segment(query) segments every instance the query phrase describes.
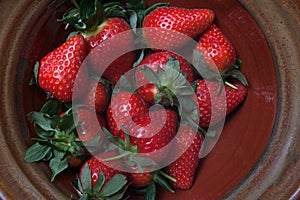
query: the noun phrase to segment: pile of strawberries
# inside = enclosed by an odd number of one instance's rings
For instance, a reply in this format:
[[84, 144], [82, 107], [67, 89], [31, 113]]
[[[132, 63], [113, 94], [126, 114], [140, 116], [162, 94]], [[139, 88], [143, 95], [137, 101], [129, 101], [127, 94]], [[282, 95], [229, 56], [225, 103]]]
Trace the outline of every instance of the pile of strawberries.
[[[71, 167], [80, 167], [78, 178], [73, 183], [74, 188], [82, 199], [122, 199], [133, 193], [144, 195], [145, 199], [155, 199], [156, 183], [172, 192], [176, 189], [186, 190], [192, 187], [199, 160], [200, 150], [205, 138], [207, 128], [220, 122], [243, 101], [247, 93], [247, 82], [241, 71], [242, 62], [236, 57], [235, 49], [227, 38], [214, 23], [215, 13], [209, 9], [189, 9], [170, 6], [166, 3], [160, 3], [147, 7], [143, 0], [130, 0], [126, 3], [116, 2], [72, 0], [74, 7], [70, 8], [59, 21], [76, 28], [62, 45], [50, 52], [36, 64], [32, 82], [48, 94], [49, 99], [39, 111], [30, 112], [27, 117], [33, 124], [36, 136], [34, 144], [26, 151], [23, 159], [27, 162], [48, 162], [53, 174], [52, 182], [59, 173]], [[131, 51], [114, 60], [107, 68], [103, 69], [103, 60], [99, 59], [99, 53], [110, 56], [109, 50], [99, 52], [98, 48], [106, 40], [126, 31], [130, 34], [118, 44], [119, 48], [132, 49], [137, 41], [142, 41], [154, 48], [150, 48]], [[176, 40], [168, 35], [154, 33], [154, 29], [175, 31], [197, 40], [197, 45], [190, 49], [193, 60], [192, 64], [175, 51], [187, 45], [188, 41], [183, 39]], [[161, 169], [155, 167], [165, 161], [169, 154], [177, 154], [177, 159]], [[143, 39], [137, 37], [137, 28], [147, 28], [142, 33]], [[159, 151], [172, 142], [176, 140], [169, 151]], [[154, 157], [139, 157], [139, 153], [148, 154], [154, 153]], [[226, 101], [220, 97], [225, 93]], [[212, 114], [212, 106], [215, 110], [216, 114]], [[86, 61], [87, 67], [81, 68]], [[164, 51], [156, 47], [163, 47]], [[203, 73], [207, 75], [203, 80]]]

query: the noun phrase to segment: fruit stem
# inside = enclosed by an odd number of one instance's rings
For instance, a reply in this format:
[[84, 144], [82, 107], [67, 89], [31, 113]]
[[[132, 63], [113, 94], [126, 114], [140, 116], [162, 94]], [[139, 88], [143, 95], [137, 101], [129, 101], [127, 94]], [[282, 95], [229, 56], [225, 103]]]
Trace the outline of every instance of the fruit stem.
[[226, 81], [225, 80], [225, 84], [230, 87], [236, 90], [238, 90], [238, 88], [234, 85]]
[[109, 158], [103, 159], [103, 161], [111, 161], [119, 159], [127, 156], [133, 153], [129, 151], [126, 151], [126, 152], [117, 156]]
[[171, 181], [176, 183], [178, 181], [173, 177], [172, 177], [168, 174], [161, 170], [158, 171], [160, 175], [161, 175], [167, 179]]

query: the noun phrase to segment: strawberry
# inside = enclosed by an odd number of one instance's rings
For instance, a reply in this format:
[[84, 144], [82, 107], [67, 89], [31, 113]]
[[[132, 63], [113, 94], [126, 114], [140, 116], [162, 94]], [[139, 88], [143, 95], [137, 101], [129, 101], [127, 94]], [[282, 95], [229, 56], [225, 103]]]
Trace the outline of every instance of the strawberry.
[[[179, 129], [177, 135], [179, 143], [177, 147], [179, 151], [183, 148], [186, 149], [183, 154], [175, 161], [165, 168], [166, 172], [178, 181], [170, 183], [177, 189], [187, 190], [191, 188], [193, 184], [196, 171], [198, 166], [199, 160], [199, 155], [202, 144], [204, 139], [195, 132], [191, 127], [186, 125], [179, 126]], [[188, 140], [192, 140], [191, 145], [186, 148], [187, 142]]]
[[126, 121], [130, 120], [133, 117], [139, 115], [143, 113], [147, 113], [149, 109], [149, 105], [137, 94], [133, 94], [128, 92], [120, 92], [113, 97], [107, 110], [107, 117], [108, 127], [111, 133], [116, 136], [119, 136], [120, 132], [120, 126], [124, 126]]
[[[127, 173], [120, 171], [109, 166], [96, 157], [92, 157], [92, 158], [85, 162], [82, 166], [79, 174], [79, 178], [73, 182], [73, 185], [76, 189], [80, 197], [84, 199], [121, 199], [126, 191], [128, 187], [127, 180]], [[100, 155], [101, 158], [108, 157], [112, 156], [114, 154], [114, 150]], [[117, 161], [117, 164], [122, 164]]]
[[153, 178], [153, 177], [152, 173], [130, 173], [129, 175], [129, 179], [131, 183], [130, 186], [135, 188], [139, 188], [144, 187], [149, 185]]
[[171, 56], [178, 60], [180, 67], [180, 71], [185, 74], [185, 75], [187, 79], [190, 83], [193, 81], [194, 77], [193, 71], [189, 63], [181, 56], [177, 54], [172, 52], [165, 51], [163, 52], [158, 52], [151, 54], [144, 59], [139, 65], [137, 68], [136, 73], [136, 81], [138, 88], [139, 86], [138, 91], [139, 93], [145, 101], [152, 103], [154, 103], [155, 96], [160, 92], [158, 88], [153, 84], [149, 82], [142, 72], [141, 67], [141, 66], [145, 65], [151, 69], [156, 73], [158, 68], [159, 67], [163, 69], [165, 69], [166, 64], [170, 56]]
[[[57, 115], [60, 107], [59, 101], [55, 99], [51, 99], [45, 103], [39, 112], [33, 111], [28, 114], [28, 118], [33, 124], [35, 132], [38, 137], [33, 139], [37, 142], [30, 147], [29, 147], [26, 152], [24, 156], [24, 161], [28, 162], [49, 161], [49, 166], [52, 172], [52, 182], [57, 175], [66, 169], [70, 166], [78, 166], [84, 159], [85, 161], [88, 154], [82, 143], [78, 138], [77, 133], [78, 133], [76, 128], [78, 124], [74, 121], [73, 113], [74, 109], [70, 108], [65, 112], [63, 114]], [[85, 118], [84, 116], [80, 118]]]
[[229, 40], [215, 24], [212, 24], [201, 36], [195, 49], [200, 52], [203, 56], [205, 61], [208, 66], [212, 66], [216, 65], [219, 71], [223, 71], [229, 64], [234, 64], [236, 61], [236, 54], [235, 50], [233, 46]]
[[[132, 50], [134, 46], [133, 40], [134, 42], [133, 33], [129, 25], [124, 19], [116, 17], [107, 19], [97, 27], [97, 30], [90, 33], [85, 33], [84, 36], [89, 45], [90, 49], [93, 49], [90, 54], [89, 59], [91, 63], [93, 68], [98, 74], [102, 74], [104, 78], [114, 83], [118, 81], [122, 75], [132, 68], [135, 60], [135, 54]], [[110, 58], [115, 56], [116, 58], [112, 63], [108, 63], [102, 58]], [[119, 57], [117, 53], [122, 51], [129, 52]], [[115, 37], [111, 42], [105, 42], [108, 38], [112, 38]], [[109, 66], [106, 65], [109, 64]]]
[[[79, 139], [84, 142], [87, 142], [91, 140], [97, 136], [103, 136], [103, 133], [101, 127], [105, 127], [106, 126], [106, 122], [105, 118], [95, 113], [88, 109], [82, 108], [78, 108], [77, 111], [78, 122], [83, 124], [77, 128], [78, 134]], [[94, 121], [95, 117], [96, 114], [96, 116], [97, 121], [96, 122]]]
[[[203, 127], [207, 127], [214, 124], [218, 123], [221, 119], [225, 117], [224, 114], [228, 115], [231, 112], [243, 101], [246, 96], [247, 92], [247, 87], [239, 82], [231, 84], [236, 88], [233, 88], [227, 85], [224, 86], [226, 98], [226, 103], [223, 98], [219, 95], [220, 83], [211, 81], [197, 80], [196, 93], [200, 118], [199, 121], [199, 126]], [[212, 117], [212, 103], [214, 103], [215, 113]]]
[[[153, 62], [155, 64], [142, 64], [137, 67], [136, 76], [135, 74], [138, 91], [142, 97], [146, 100], [151, 103], [158, 103], [162, 104], [166, 106], [180, 106], [180, 102], [188, 96], [194, 94], [194, 92], [191, 86], [189, 81], [193, 80], [193, 74], [187, 62], [183, 60], [183, 58], [175, 54], [166, 52], [160, 52], [150, 56], [149, 61], [147, 56], [145, 63]], [[167, 55], [173, 55], [178, 57], [178, 61], [175, 57]], [[161, 63], [162, 63], [159, 68], [157, 63]], [[160, 59], [156, 59], [156, 55], [158, 55]]]
[[[153, 152], [155, 156], [151, 156], [151, 159], [155, 161], [160, 161], [166, 156], [167, 152], [160, 150], [168, 144], [175, 137], [178, 117], [174, 111], [170, 110], [155, 110], [148, 113], [143, 113], [140, 115], [133, 117], [129, 122], [125, 123], [124, 127], [125, 127], [130, 137], [130, 141], [132, 146], [138, 146], [137, 153], [149, 153]], [[120, 135], [121, 138], [125, 138], [124, 135]]]
[[[148, 44], [152, 47], [160, 49], [172, 50], [177, 49], [181, 47], [189, 41], [189, 37], [192, 38], [196, 37], [208, 28], [211, 24], [215, 16], [213, 11], [208, 9], [190, 9], [175, 7], [159, 7], [148, 14], [144, 19], [143, 23], [143, 27], [149, 29], [144, 29], [143, 32], [145, 38]], [[179, 33], [186, 35], [187, 37], [182, 37]]]
[[104, 174], [105, 178], [105, 183], [107, 183], [114, 175], [118, 174], [122, 174], [126, 176], [128, 175], [126, 173], [113, 168], [111, 167], [114, 166], [119, 167], [123, 165], [124, 164], [120, 161], [122, 160], [106, 161], [110, 163], [107, 164], [101, 160], [112, 157], [116, 155], [117, 155], [115, 150], [113, 150], [101, 154], [95, 157], [90, 158], [90, 159], [83, 164], [80, 171], [80, 175], [82, 175], [82, 171], [86, 164], [87, 166], [88, 164], [90, 171], [91, 169], [92, 186], [96, 186], [95, 185], [98, 179], [99, 171], [99, 170]]
[[[77, 35], [72, 37], [67, 41], [59, 47], [54, 50], [41, 59], [38, 74], [38, 82], [41, 88], [52, 95], [59, 100], [63, 102], [70, 102], [72, 99], [73, 88], [75, 79], [79, 69], [82, 63], [86, 56], [87, 52], [86, 44], [84, 39], [82, 35]], [[79, 85], [84, 80], [78, 80]]]
[[89, 55], [88, 59], [94, 70], [108, 80], [115, 83], [119, 80], [120, 76], [132, 68], [135, 60], [135, 54], [132, 50], [134, 46], [134, 35], [129, 24], [124, 19], [119, 17], [120, 16], [126, 18], [126, 10], [120, 5], [112, 4], [108, 3], [103, 6], [99, 1], [88, 4], [85, 2], [79, 5], [74, 1], [72, 1], [75, 7], [67, 11], [64, 16], [60, 21], [68, 25], [73, 25], [85, 39], [88, 45], [91, 54]]
[[[156, 161], [157, 162], [163, 161], [169, 151], [168, 145], [175, 136], [176, 132], [178, 118], [177, 113], [171, 110], [167, 109], [168, 110], [154, 110], [149, 112], [145, 112], [135, 116], [124, 123], [123, 127], [118, 131], [118, 135], [113, 135], [105, 129], [105, 133], [109, 135], [113, 142], [122, 149], [127, 150], [115, 159], [117, 159], [120, 157], [127, 157], [126, 163], [130, 166], [129, 170], [134, 173], [143, 173], [145, 169], [147, 171], [152, 170], [152, 166], [157, 165]], [[142, 153], [145, 154], [141, 157], [136, 157], [135, 153]]]
[[88, 88], [88, 92], [84, 99], [82, 100], [82, 104], [87, 106], [89, 109], [94, 110], [99, 114], [103, 114], [103, 113], [106, 109], [110, 95], [107, 87], [105, 83], [99, 82], [93, 79], [92, 78], [89, 82]]

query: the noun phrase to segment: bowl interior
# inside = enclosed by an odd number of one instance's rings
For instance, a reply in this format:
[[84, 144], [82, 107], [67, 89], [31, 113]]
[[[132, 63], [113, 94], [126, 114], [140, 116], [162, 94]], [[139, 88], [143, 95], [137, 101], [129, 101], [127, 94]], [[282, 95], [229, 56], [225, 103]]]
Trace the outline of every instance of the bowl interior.
[[[227, 117], [222, 134], [217, 144], [213, 150], [208, 156], [201, 160], [195, 183], [192, 189], [188, 191], [177, 191], [175, 195], [160, 189], [158, 193], [158, 199], [214, 199], [226, 196], [249, 175], [260, 159], [267, 145], [273, 129], [276, 115], [278, 94], [277, 91], [277, 79], [276, 72], [271, 53], [265, 38], [258, 25], [252, 17], [238, 1], [232, 0], [226, 0], [196, 1], [192, 0], [180, 1], [170, 0], [170, 4], [174, 6], [179, 6], [189, 8], [210, 8], [215, 12], [216, 16], [215, 22], [228, 37], [236, 49], [238, 56], [243, 62], [243, 71], [247, 78], [250, 84], [247, 98], [238, 109]], [[55, 1], [51, 5], [47, 6], [28, 24], [27, 41], [22, 49], [19, 65], [23, 71], [21, 75], [22, 81], [22, 97], [24, 116], [24, 121], [26, 118], [26, 114], [34, 110], [38, 110], [46, 98], [45, 94], [37, 88], [28, 85], [31, 77], [34, 64], [46, 54], [64, 41], [70, 30], [64, 30], [64, 26], [56, 21], [68, 6], [67, 4], [60, 4], [59, 1]], [[74, 193], [69, 183], [75, 176], [77, 170], [75, 169], [58, 176], [54, 183], [57, 187], [65, 192], [67, 196]], [[23, 132], [26, 145], [32, 144], [29, 137], [33, 132], [30, 124], [28, 122], [28, 131]], [[41, 172], [50, 178], [50, 171], [45, 167], [41, 165]], [[160, 1], [152, 0], [146, 1], [149, 5]]]

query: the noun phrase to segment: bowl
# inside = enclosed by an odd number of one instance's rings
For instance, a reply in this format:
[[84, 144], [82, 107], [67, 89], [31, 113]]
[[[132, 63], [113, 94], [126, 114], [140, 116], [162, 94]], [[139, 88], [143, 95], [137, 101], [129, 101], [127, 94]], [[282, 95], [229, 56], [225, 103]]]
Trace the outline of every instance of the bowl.
[[[265, 199], [300, 199], [300, 103], [299, 99], [300, 89], [300, 55], [299, 51], [300, 31], [300, 4], [297, 0], [278, 1], [266, 0], [262, 1], [256, 0], [226, 0], [196, 1], [192, 0], [180, 1], [170, 0], [171, 5], [189, 8], [211, 8], [216, 14], [216, 23], [228, 37], [236, 49], [239, 58], [243, 60], [244, 66], [243, 70], [250, 84], [247, 98], [237, 111], [226, 118], [224, 129], [218, 142], [210, 154], [201, 160], [195, 183], [191, 190], [185, 191], [177, 191], [175, 195], [159, 189], [157, 199]], [[63, 26], [56, 21], [68, 6], [67, 1], [52, 0], [21, 0], [17, 1], [4, 0], [0, 1], [0, 61], [1, 65], [0, 92], [1, 96], [0, 115], [1, 130], [0, 135], [1, 142], [0, 149], [0, 199], [66, 199], [75, 194], [70, 184], [77, 171], [72, 169], [58, 176], [55, 182], [50, 181], [51, 173], [47, 165], [41, 163], [29, 164], [23, 162], [23, 156], [25, 151], [32, 143], [31, 139], [32, 129], [26, 118], [28, 112], [39, 109], [46, 98], [45, 94], [36, 88], [28, 85], [35, 62], [63, 42], [68, 33]], [[148, 4], [162, 1], [150, 0]]]

